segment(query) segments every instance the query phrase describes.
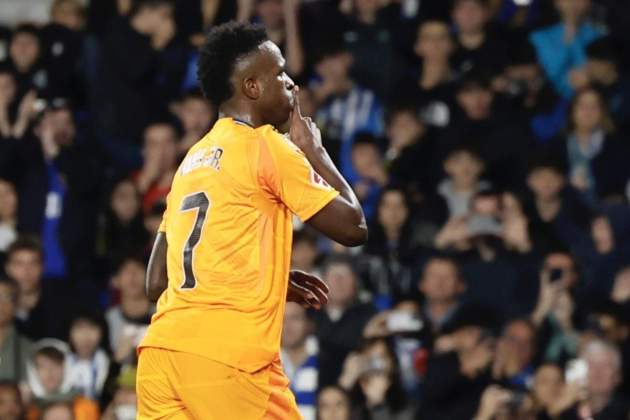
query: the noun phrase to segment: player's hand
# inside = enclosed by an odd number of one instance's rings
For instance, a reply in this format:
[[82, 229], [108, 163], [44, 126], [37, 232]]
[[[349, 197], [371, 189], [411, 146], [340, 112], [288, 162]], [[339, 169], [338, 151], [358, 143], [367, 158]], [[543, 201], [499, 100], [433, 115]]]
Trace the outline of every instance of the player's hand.
[[329, 290], [327, 286], [322, 280], [315, 276], [299, 270], [291, 270], [289, 277], [289, 286], [287, 298], [287, 302], [294, 302], [306, 307], [311, 307], [319, 309], [328, 302], [328, 297], [327, 295]]
[[321, 133], [319, 129], [310, 117], [303, 117], [301, 113], [298, 94], [299, 89], [296, 85], [293, 91], [293, 108], [291, 112], [289, 134], [290, 140], [300, 148], [305, 153], [311, 150], [316, 149], [322, 146]]

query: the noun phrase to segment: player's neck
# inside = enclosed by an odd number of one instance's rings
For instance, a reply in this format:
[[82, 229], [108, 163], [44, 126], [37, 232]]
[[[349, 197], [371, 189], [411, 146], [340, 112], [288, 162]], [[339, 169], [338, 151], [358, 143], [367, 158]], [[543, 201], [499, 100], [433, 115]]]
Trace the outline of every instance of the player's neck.
[[265, 124], [260, 117], [247, 106], [240, 103], [232, 103], [232, 101], [228, 101], [221, 106], [219, 110], [219, 118], [224, 118], [228, 117], [250, 126], [256, 128]]

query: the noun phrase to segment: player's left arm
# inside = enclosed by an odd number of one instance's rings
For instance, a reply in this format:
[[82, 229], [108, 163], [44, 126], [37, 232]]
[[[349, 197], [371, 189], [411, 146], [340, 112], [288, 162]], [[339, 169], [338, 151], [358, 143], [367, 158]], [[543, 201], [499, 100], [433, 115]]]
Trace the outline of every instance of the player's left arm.
[[152, 303], [157, 301], [162, 293], [166, 288], [168, 284], [166, 258], [168, 244], [167, 243], [166, 233], [160, 231], [157, 234], [150, 257], [146, 273], [146, 293]]

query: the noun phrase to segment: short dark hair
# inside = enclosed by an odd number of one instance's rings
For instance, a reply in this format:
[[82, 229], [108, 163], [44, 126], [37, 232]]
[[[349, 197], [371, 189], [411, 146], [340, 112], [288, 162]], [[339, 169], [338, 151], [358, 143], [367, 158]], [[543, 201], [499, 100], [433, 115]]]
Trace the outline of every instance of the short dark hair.
[[3, 379], [1, 380], [0, 381], [0, 389], [8, 389], [14, 392], [17, 396], [20, 403], [22, 402], [20, 390], [18, 385], [17, 382], [11, 380]]
[[443, 262], [448, 264], [452, 266], [455, 270], [457, 279], [461, 282], [465, 281], [459, 262], [453, 257], [446, 254], [434, 254], [426, 260], [422, 269], [422, 277], [424, 277], [424, 273], [426, 269], [431, 263], [438, 262]]
[[594, 41], [587, 45], [586, 50], [586, 54], [589, 59], [592, 59], [608, 61], [614, 64], [614, 65], [618, 65], [619, 57], [615, 45], [610, 37], [604, 37]]
[[30, 236], [21, 236], [12, 243], [9, 247], [6, 253], [6, 261], [9, 261], [14, 254], [21, 251], [30, 251], [38, 254], [39, 258], [43, 261], [43, 249], [40, 241], [36, 237]]
[[36, 25], [26, 23], [18, 26], [14, 30], [12, 35], [12, 39], [21, 34], [27, 34], [31, 35], [36, 38], [39, 42], [40, 40], [40, 32]]
[[263, 26], [246, 23], [230, 22], [217, 26], [210, 30], [204, 43], [199, 51], [198, 67], [197, 76], [203, 92], [213, 106], [218, 107], [233, 95], [233, 90], [230, 80], [236, 61], [241, 57], [254, 51], [257, 47], [268, 39]]
[[58, 364], [63, 364], [65, 361], [65, 356], [63, 352], [57, 348], [53, 346], [49, 345], [41, 348], [37, 350], [34, 354], [33, 359], [40, 357], [44, 357], [49, 359]]

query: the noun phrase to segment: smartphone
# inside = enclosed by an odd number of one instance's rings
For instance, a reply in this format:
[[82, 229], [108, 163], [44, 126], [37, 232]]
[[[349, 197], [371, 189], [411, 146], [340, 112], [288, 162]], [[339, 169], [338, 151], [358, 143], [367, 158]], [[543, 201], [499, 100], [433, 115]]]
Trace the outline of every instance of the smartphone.
[[583, 359], [573, 359], [568, 362], [567, 367], [565, 371], [565, 381], [568, 383], [572, 383], [585, 384], [587, 380], [588, 372], [588, 366], [587, 362]]
[[387, 318], [386, 322], [387, 328], [391, 333], [406, 332], [414, 332], [422, 330], [423, 324], [421, 320], [413, 316], [410, 312], [404, 311], [393, 311]]
[[563, 277], [563, 270], [558, 268], [554, 268], [550, 270], [549, 277], [551, 283], [555, 282], [559, 280]]

